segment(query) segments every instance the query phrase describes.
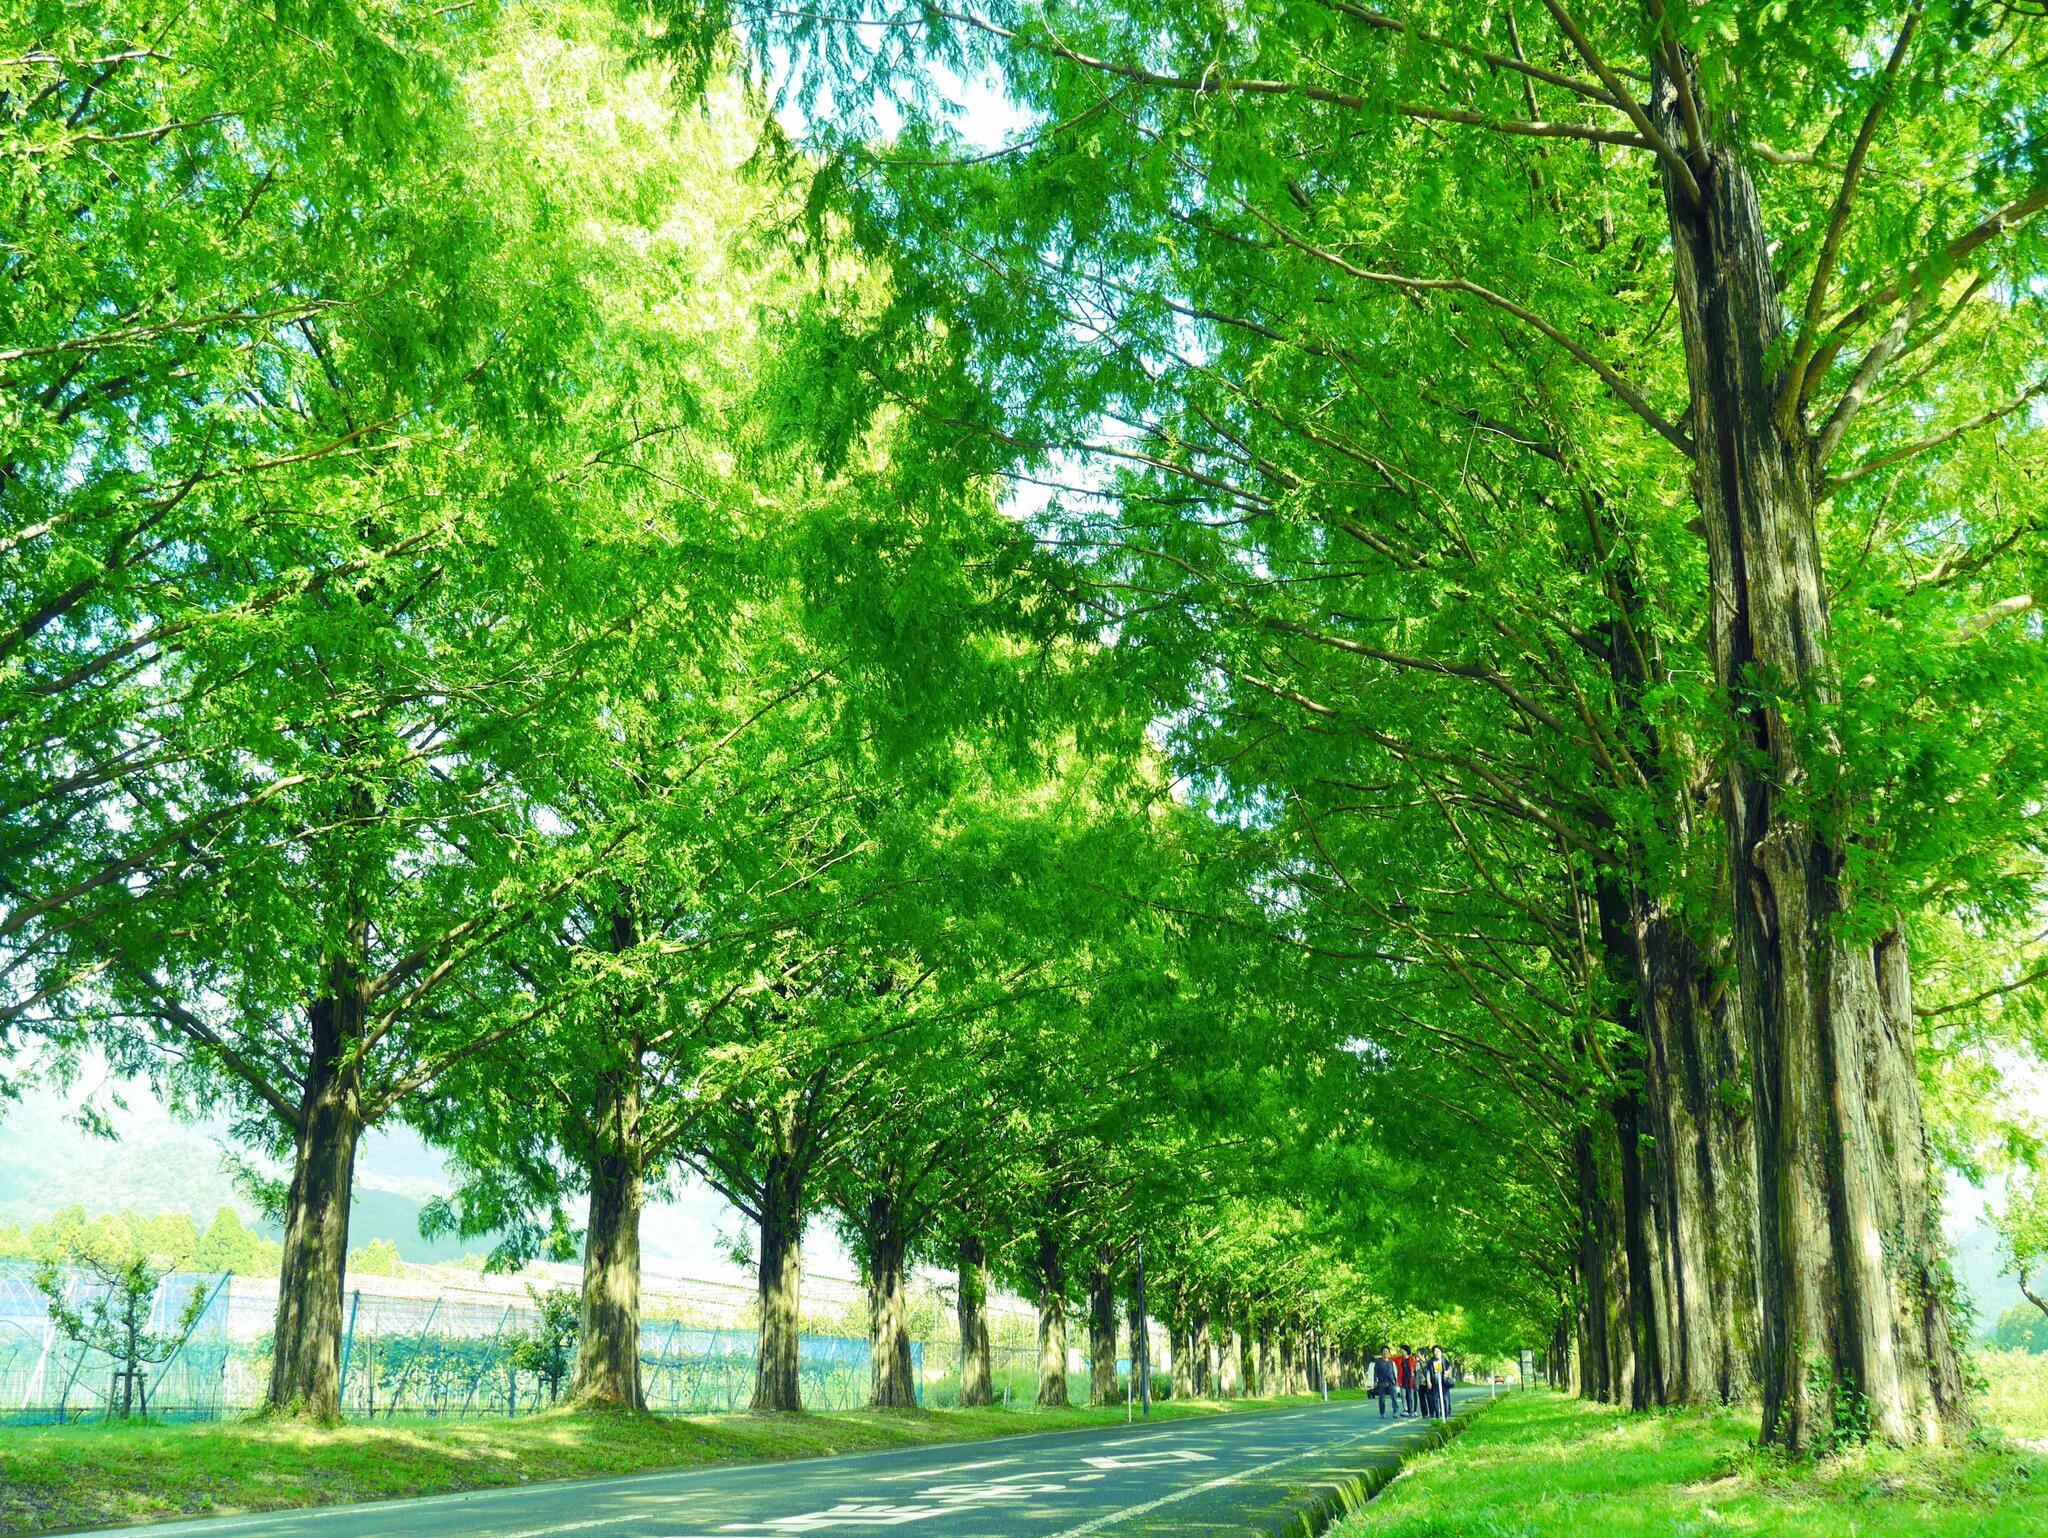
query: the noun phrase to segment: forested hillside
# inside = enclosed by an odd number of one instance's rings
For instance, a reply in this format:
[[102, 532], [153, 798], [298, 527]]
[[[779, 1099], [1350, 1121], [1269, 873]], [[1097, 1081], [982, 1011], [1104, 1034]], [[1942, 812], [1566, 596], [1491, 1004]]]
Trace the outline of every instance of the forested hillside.
[[[867, 1282], [876, 1407], [915, 1404], [904, 1291], [914, 1265], [954, 1273], [966, 1405], [989, 1401], [985, 1289], [1006, 1283], [1039, 1310], [1040, 1404], [1065, 1404], [1072, 1337], [1100, 1402], [1153, 1319], [1172, 1335], [1177, 1392], [1344, 1382], [1393, 1338], [1540, 1351], [1586, 1396], [1631, 1407], [1736, 1402], [1780, 1451], [1958, 1442], [1973, 1418], [1943, 1186], [1998, 1169], [2028, 1193], [2042, 1129], [2007, 1087], [2041, 1057], [2048, 664], [2038, 599], [2048, 550], [2048, 17], [2034, 4], [1282, 4], [488, 3], [24, 1], [0, 50], [0, 980], [0, 1046], [13, 1082], [105, 1065], [285, 1171], [269, 1409], [334, 1419], [357, 1152], [373, 1128], [407, 1126], [448, 1157], [458, 1189], [426, 1214], [443, 1241], [582, 1263], [573, 1398], [641, 1409], [642, 1212], [678, 1179], [703, 1180], [742, 1214], [759, 1295], [755, 1410], [796, 1410], [805, 1225], [828, 1214]], [[2014, 1266], [2048, 1251], [2041, 1226], [2007, 1231]], [[958, 109], [961, 96], [999, 105], [1000, 143]]]

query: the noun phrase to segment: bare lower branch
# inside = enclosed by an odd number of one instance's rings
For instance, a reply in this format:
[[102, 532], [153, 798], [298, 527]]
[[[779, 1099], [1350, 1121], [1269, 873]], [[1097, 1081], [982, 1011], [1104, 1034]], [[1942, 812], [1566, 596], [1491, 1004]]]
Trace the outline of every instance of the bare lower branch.
[[1385, 284], [1415, 292], [1454, 292], [1467, 294], [1509, 314], [1532, 327], [1591, 370], [1648, 425], [1687, 458], [1694, 457], [1694, 446], [1685, 433], [1661, 414], [1610, 365], [1548, 321], [1501, 295], [1465, 279], [1425, 279], [1361, 268], [1330, 251], [1300, 237], [1250, 204], [1239, 204], [1274, 231], [1284, 242], [1362, 281]]
[[1924, 300], [1917, 295], [1899, 314], [1884, 336], [1869, 349], [1852, 380], [1814, 440], [1813, 464], [1817, 472], [1823, 468], [1867, 399], [1878, 378], [1903, 347], [1908, 334], [1924, 308]]
[[1858, 184], [1869, 149], [1890, 100], [1892, 88], [1917, 29], [1921, 12], [1918, 7], [1908, 14], [1853, 144], [1830, 215], [1808, 292], [1797, 351], [1787, 379], [1787, 398], [1800, 398], [1804, 371], [1817, 349], [1828, 295]]
[[1567, 10], [1556, 0], [1542, 0], [1566, 38], [1600, 80], [1610, 96], [1628, 116], [1642, 136], [1669, 167], [1674, 180], [1691, 203], [1696, 206], [1702, 201], [1702, 191], [1690, 165], [1658, 131], [1643, 108], [1604, 60]]
[[1519, 55], [1507, 56], [1423, 30], [1399, 19], [1344, 0], [1316, 0], [1324, 7], [1358, 21], [1371, 28], [1407, 36], [1436, 48], [1457, 52], [1484, 62], [1489, 68], [1507, 70], [1549, 84], [1605, 106], [1618, 109], [1621, 105], [1600, 86], [1534, 64]]
[[1831, 494], [1842, 487], [1875, 473], [1941, 448], [1974, 431], [2008, 417], [2048, 393], [2048, 382], [2035, 386], [2012, 399], [1938, 433], [1877, 455], [1828, 480], [1824, 491]]
[[1904, 274], [1873, 291], [1826, 327], [1830, 341], [1839, 345], [1840, 339], [1898, 300], [1930, 266], [1953, 267], [1983, 246], [2048, 208], [2048, 182], [2003, 207], [1963, 235], [1954, 239], [1931, 257], [1909, 267]]
[[1993, 999], [2014, 993], [2048, 980], [2048, 963], [2044, 963], [2006, 984], [1986, 989], [1949, 1004], [1929, 1008], [1916, 1006], [1913, 1012], [1917, 1018], [1935, 1018], [1970, 1008]]

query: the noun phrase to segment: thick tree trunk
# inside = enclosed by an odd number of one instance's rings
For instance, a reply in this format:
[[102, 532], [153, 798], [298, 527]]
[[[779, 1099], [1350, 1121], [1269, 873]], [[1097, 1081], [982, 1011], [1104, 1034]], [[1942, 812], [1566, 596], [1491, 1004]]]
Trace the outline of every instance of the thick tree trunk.
[[1198, 1306], [1193, 1312], [1190, 1333], [1191, 1367], [1190, 1373], [1191, 1391], [1195, 1397], [1209, 1398], [1213, 1394], [1212, 1375], [1213, 1346], [1209, 1311]]
[[[1628, 1080], [1610, 1103], [1617, 1147], [1623, 1253], [1627, 1269], [1627, 1340], [1636, 1365], [1631, 1384], [1631, 1404], [1638, 1409], [1689, 1397], [1683, 1365], [1693, 1352], [1685, 1254], [1693, 1238], [1689, 1230], [1692, 1214], [1674, 1209], [1669, 1188], [1670, 1166], [1679, 1156], [1670, 1104], [1678, 1092], [1645, 1007], [1650, 1003], [1641, 932], [1635, 920], [1641, 894], [1615, 873], [1602, 871], [1595, 878], [1598, 923], [1612, 997], [1611, 1008], [1629, 1043]], [[1681, 1152], [1688, 1160], [1695, 1152], [1689, 1145]]]
[[1873, 956], [1888, 1031], [1866, 1059], [1866, 1078], [1879, 1159], [1889, 1178], [1880, 1185], [1880, 1231], [1897, 1237], [1893, 1328], [1906, 1381], [1927, 1383], [1927, 1396], [1919, 1401], [1921, 1439], [1936, 1443], [1967, 1424], [1969, 1417], [1961, 1354], [1954, 1335], [1956, 1286], [1939, 1229], [1939, 1192], [1930, 1173], [1919, 1085], [1909, 957], [1905, 933], [1897, 927], [1878, 937]]
[[1117, 1336], [1118, 1320], [1113, 1279], [1107, 1267], [1107, 1257], [1103, 1255], [1090, 1275], [1088, 1285], [1089, 1304], [1090, 1398], [1097, 1405], [1113, 1404], [1119, 1397], [1117, 1366]]
[[1568, 1305], [1560, 1309], [1545, 1367], [1551, 1387], [1566, 1392], [1576, 1394], [1580, 1392], [1580, 1381], [1574, 1344], [1572, 1313]]
[[295, 1144], [293, 1173], [288, 1193], [271, 1375], [264, 1405], [267, 1411], [327, 1422], [339, 1419], [343, 1288], [355, 1156], [364, 1124], [359, 1062], [355, 1053], [364, 1029], [364, 1007], [358, 957], [363, 930], [355, 930], [350, 957], [329, 962], [327, 992], [309, 1007], [310, 1047]]
[[871, 1198], [864, 1214], [863, 1236], [867, 1250], [867, 1284], [871, 1357], [870, 1408], [903, 1409], [916, 1407], [917, 1391], [909, 1331], [906, 1285], [906, 1242], [897, 1205], [884, 1195]]
[[1067, 1377], [1068, 1347], [1064, 1265], [1057, 1243], [1050, 1235], [1041, 1237], [1038, 1248], [1036, 1274], [1038, 1298], [1039, 1383], [1036, 1402], [1042, 1407], [1063, 1407], [1069, 1404]]
[[759, 1329], [757, 1357], [757, 1378], [751, 1405], [752, 1410], [793, 1412], [802, 1410], [799, 1375], [802, 1209], [801, 1175], [787, 1153], [772, 1155], [761, 1189], [758, 1263]]
[[1142, 1392], [1149, 1396], [1150, 1334], [1137, 1300], [1134, 1296], [1126, 1302], [1126, 1335], [1130, 1351], [1131, 1395], [1136, 1398]]
[[1642, 1162], [1642, 1139], [1647, 1135], [1641, 1098], [1631, 1090], [1619, 1095], [1612, 1104], [1619, 1176], [1622, 1254], [1626, 1268], [1623, 1322], [1634, 1370], [1630, 1376], [1629, 1400], [1633, 1408], [1644, 1409], [1661, 1402], [1664, 1386], [1661, 1364], [1663, 1320], [1657, 1297], [1657, 1260], [1653, 1252], [1653, 1220]]
[[[591, 1121], [588, 1164], [589, 1212], [584, 1252], [579, 1332], [571, 1395], [573, 1401], [645, 1409], [640, 1360], [641, 1216], [646, 1160], [642, 1123], [644, 1092], [642, 1044], [630, 1029], [627, 1006], [621, 1005], [614, 1021], [620, 1058], [599, 1073], [597, 1101]], [[640, 938], [631, 905], [622, 892], [611, 913], [610, 940], [613, 954], [626, 954]]]
[[1175, 1400], [1185, 1400], [1193, 1396], [1191, 1369], [1192, 1350], [1187, 1316], [1179, 1297], [1172, 1297], [1169, 1303], [1168, 1318], [1170, 1361], [1170, 1393]]
[[[1737, 149], [1711, 142], [1696, 158], [1697, 204], [1665, 174], [1680, 315], [1691, 383], [1696, 495], [1708, 539], [1713, 663], [1734, 720], [1724, 793], [1740, 991], [1753, 1072], [1759, 1199], [1765, 1441], [1791, 1450], [1824, 1449], [1864, 1427], [1891, 1442], [1940, 1442], [1962, 1429], [1965, 1410], [1949, 1397], [1953, 1357], [1944, 1289], [1914, 1290], [1942, 1267], [1931, 1223], [1903, 1214], [1918, 1198], [1900, 1176], [1921, 1119], [1910, 1032], [1894, 1029], [1873, 945], [1856, 938], [1844, 885], [1853, 815], [1835, 789], [1845, 748], [1827, 721], [1839, 697], [1814, 503], [1815, 457], [1800, 385], [1783, 374], [1785, 323], [1754, 187]], [[1661, 71], [1652, 84], [1665, 130], [1683, 140], [1673, 82]], [[1887, 1212], [1904, 1217], [1904, 1233], [1886, 1234]]]
[[[1717, 1049], [1714, 1010], [1723, 993], [1712, 956], [1686, 927], [1725, 922], [1726, 900], [1700, 902], [1687, 914], [1670, 859], [1627, 861], [1598, 875], [1601, 930], [1618, 990], [1635, 995], [1628, 1028], [1639, 1044], [1642, 1085], [1636, 1118], [1643, 1164], [1647, 1256], [1655, 1265], [1654, 1288], [1641, 1306], [1657, 1327], [1659, 1400], [1697, 1402], [1744, 1397], [1754, 1378], [1756, 1350], [1754, 1166], [1747, 1133], [1717, 1088], [1744, 1076], [1739, 1049], [1726, 1063]], [[1648, 707], [1651, 696], [1671, 683], [1658, 648], [1655, 615], [1644, 598], [1636, 545], [1608, 497], [1589, 490], [1583, 495], [1590, 539], [1586, 572], [1603, 584], [1612, 610], [1604, 636], [1618, 737], [1630, 747], [1647, 784], [1664, 848], [1682, 850], [1685, 864], [1719, 870], [1720, 826], [1703, 827], [1702, 766], [1696, 745]]]
[[1634, 924], [1643, 984], [1646, 1049], [1646, 1112], [1658, 1144], [1653, 1169], [1659, 1211], [1664, 1217], [1666, 1285], [1671, 1296], [1667, 1399], [1673, 1402], [1731, 1402], [1749, 1397], [1755, 1383], [1759, 1334], [1756, 1296], [1755, 1153], [1744, 1117], [1748, 1098], [1731, 1000], [1715, 985], [1708, 959], [1672, 918], [1640, 900]]
[[1611, 1403], [1619, 1401], [1617, 1354], [1610, 1340], [1609, 1308], [1612, 1291], [1609, 1275], [1608, 1204], [1595, 1151], [1594, 1133], [1591, 1128], [1580, 1128], [1575, 1139], [1577, 1190], [1580, 1217], [1578, 1267], [1581, 1284], [1579, 1335], [1582, 1394], [1589, 1399]]
[[641, 1073], [637, 1053], [631, 1063], [603, 1076], [595, 1118], [588, 1176], [590, 1202], [583, 1262], [580, 1325], [572, 1389], [572, 1400], [645, 1410], [640, 1358], [641, 1215], [645, 1157], [641, 1131], [642, 1094]]
[[960, 1343], [960, 1405], [967, 1408], [986, 1407], [993, 1403], [990, 1339], [986, 1311], [987, 1279], [985, 1247], [979, 1238], [964, 1238], [959, 1242], [957, 1273], [957, 1315]]

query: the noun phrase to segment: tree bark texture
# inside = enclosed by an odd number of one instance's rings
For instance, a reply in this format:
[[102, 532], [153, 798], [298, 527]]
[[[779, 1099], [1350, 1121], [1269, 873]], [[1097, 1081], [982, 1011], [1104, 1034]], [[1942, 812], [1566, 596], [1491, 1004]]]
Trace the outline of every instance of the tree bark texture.
[[[1931, 1221], [1907, 1167], [1917, 1155], [1921, 1111], [1910, 1029], [1893, 1020], [1886, 993], [1910, 991], [1903, 953], [1890, 989], [1881, 979], [1877, 947], [1857, 935], [1844, 882], [1853, 816], [1834, 788], [1846, 748], [1825, 719], [1839, 698], [1814, 497], [1818, 467], [1799, 385], [1779, 361], [1787, 331], [1755, 190], [1738, 149], [1711, 141], [1696, 155], [1697, 203], [1665, 173], [1680, 317], [1691, 383], [1696, 495], [1708, 539], [1713, 665], [1734, 729], [1723, 792], [1741, 1005], [1752, 1070], [1760, 1223], [1758, 1278], [1763, 1326], [1763, 1438], [1789, 1450], [1824, 1449], [1866, 1430], [1895, 1443], [1944, 1442], [1965, 1426], [1947, 1302]], [[1652, 100], [1667, 132], [1682, 133], [1672, 76], [1659, 70]]]
[[1170, 1397], [1184, 1401], [1193, 1395], [1191, 1366], [1192, 1352], [1190, 1333], [1185, 1311], [1177, 1298], [1169, 1304]]
[[889, 1197], [880, 1195], [870, 1198], [864, 1214], [863, 1235], [867, 1250], [867, 1283], [871, 1360], [870, 1408], [903, 1409], [917, 1406], [917, 1389], [909, 1330], [906, 1284], [906, 1242], [898, 1207]]
[[1067, 1356], [1068, 1348], [1064, 1265], [1056, 1240], [1047, 1234], [1039, 1240], [1036, 1268], [1039, 1358], [1039, 1382], [1036, 1401], [1040, 1407], [1065, 1407], [1069, 1402], [1067, 1379]]
[[993, 1403], [990, 1338], [986, 1310], [987, 1284], [986, 1249], [980, 1238], [962, 1238], [958, 1247], [956, 1308], [960, 1343], [960, 1379], [959, 1404], [964, 1408], [988, 1407]]
[[1113, 1404], [1119, 1397], [1117, 1366], [1117, 1341], [1118, 1315], [1113, 1280], [1104, 1256], [1090, 1274], [1088, 1285], [1089, 1303], [1090, 1397], [1092, 1403], [1099, 1405]]
[[[1716, 922], [1682, 913], [1669, 871], [1619, 867], [1597, 877], [1600, 924], [1618, 992], [1635, 994], [1625, 1023], [1637, 1042], [1642, 1085], [1635, 1117], [1644, 1176], [1638, 1195], [1650, 1205], [1642, 1220], [1657, 1270], [1650, 1306], [1658, 1330], [1657, 1400], [1666, 1403], [1727, 1401], [1747, 1397], [1755, 1378], [1758, 1332], [1755, 1273], [1755, 1169], [1753, 1147], [1740, 1113], [1748, 1098], [1723, 1091], [1747, 1078], [1741, 1046], [1732, 1031], [1714, 953], [1687, 925]], [[1713, 847], [1722, 830], [1703, 827], [1701, 787], [1709, 782], [1693, 743], [1654, 718], [1645, 700], [1669, 681], [1656, 646], [1653, 614], [1642, 596], [1631, 543], [1606, 497], [1589, 496], [1589, 526], [1612, 613], [1605, 640], [1619, 735], [1635, 748], [1666, 846], [1722, 869]]]
[[640, 1358], [641, 1218], [645, 1157], [641, 1126], [643, 1091], [638, 1057], [602, 1077], [588, 1170], [589, 1210], [583, 1261], [580, 1323], [571, 1399], [645, 1410]]
[[790, 1136], [770, 1158], [761, 1187], [758, 1264], [759, 1329], [756, 1384], [751, 1404], [752, 1410], [793, 1412], [802, 1410], [799, 1373], [800, 1329], [801, 1247], [803, 1215], [801, 1172], [788, 1146], [794, 1139]]
[[310, 1044], [287, 1203], [271, 1374], [265, 1401], [267, 1411], [329, 1422], [339, 1419], [343, 1292], [354, 1162], [363, 1126], [363, 1101], [358, 1052], [366, 1021], [360, 957], [367, 926], [353, 926], [344, 951], [328, 961], [325, 990], [309, 1007]]

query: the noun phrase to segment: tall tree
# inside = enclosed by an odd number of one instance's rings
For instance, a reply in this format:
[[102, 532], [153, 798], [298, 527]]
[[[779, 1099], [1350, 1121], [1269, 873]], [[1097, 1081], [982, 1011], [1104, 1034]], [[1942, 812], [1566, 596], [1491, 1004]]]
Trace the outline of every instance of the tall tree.
[[[985, 432], [993, 465], [1111, 465], [1081, 489], [1115, 491], [1111, 575], [1139, 615], [1176, 605], [1225, 699], [1263, 692], [1297, 705], [1303, 731], [1375, 731], [1347, 701], [1302, 691], [1295, 675], [1318, 647], [1364, 659], [1377, 696], [1398, 673], [1462, 681], [1497, 698], [1508, 743], [1536, 731], [1571, 743], [1609, 785], [1556, 804], [1546, 775], [1499, 774], [1483, 737], [1451, 749], [1397, 731], [1395, 753], [1451, 757], [1489, 815], [1545, 823], [1612, 895], [1604, 940], [1643, 995], [1627, 1020], [1648, 1091], [1615, 1101], [1633, 1340], [1660, 1394], [1674, 1365], [1738, 1385], [1711, 1330], [1667, 1355], [1660, 1317], [1713, 1321], [1732, 1284], [1706, 1276], [1747, 1212], [1702, 1205], [1744, 1175], [1701, 1090], [1732, 1040], [1750, 1083], [1766, 1436], [1789, 1447], [1828, 1446], [1859, 1399], [1889, 1440], [1941, 1440], [1963, 1415], [1923, 1137], [1903, 922], [1981, 850], [2032, 837], [1989, 801], [1953, 819], [1928, 793], [1963, 763], [1918, 730], [1905, 774], [1857, 728], [1880, 715], [1905, 725], [1912, 696], [1882, 689], [1901, 643], [1951, 655], [2023, 609], [2034, 492], [1947, 519], [1937, 562], [1886, 509], [1944, 483], [1943, 465], [2021, 431], [2039, 391], [2036, 216], [2048, 203], [2018, 126], [2040, 111], [2037, 18], [1968, 8], [1827, 11], [1768, 24], [1711, 7], [1546, 4], [1540, 25], [1474, 11], [1311, 7], [1230, 31], [1178, 4], [1062, 12], [998, 5], [893, 26], [886, 54], [839, 13], [760, 20], [803, 93], [851, 68], [933, 57], [1001, 79], [1033, 128], [1002, 156], [952, 155], [927, 112], [886, 152], [847, 156], [877, 241], [919, 252], [969, 373], [1005, 379], [1009, 411], [983, 412], [915, 351], [891, 383], [953, 429]], [[1582, 516], [1579, 549], [1522, 543], [1500, 553], [1532, 556], [1515, 605], [1439, 566], [1438, 548], [1472, 546], [1469, 511], [1502, 486], [1471, 452], [1483, 440], [1524, 460], [1499, 511]], [[1146, 527], [1240, 530], [1253, 560], [1227, 568], [1127, 534], [1133, 509]], [[1404, 603], [1317, 603], [1334, 576], [1411, 574]], [[1710, 697], [1651, 649], [1704, 618]], [[2033, 725], [1989, 778], [2025, 800], [2036, 780]], [[1679, 1205], [1679, 1265], [1647, 1221], [1652, 1176]], [[1652, 1173], [1628, 1167], [1644, 1118], [1683, 1147]], [[1719, 929], [1731, 935], [1738, 988], [1722, 1016], [1710, 979]], [[2020, 702], [1987, 664], [1996, 641], [1968, 661], [1972, 686]], [[1659, 844], [1685, 852], [1680, 881], [1659, 877]], [[1718, 785], [1717, 827], [1687, 831]]]

